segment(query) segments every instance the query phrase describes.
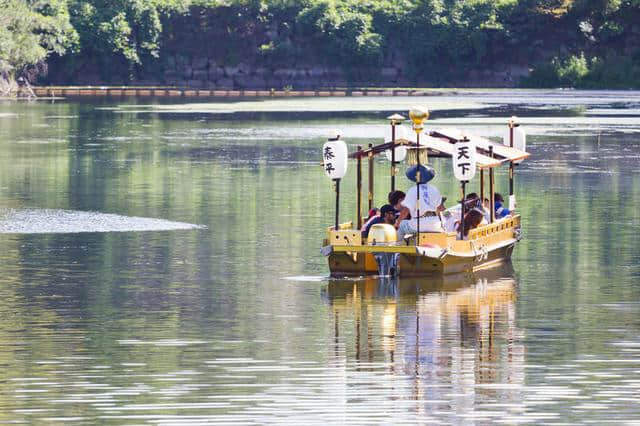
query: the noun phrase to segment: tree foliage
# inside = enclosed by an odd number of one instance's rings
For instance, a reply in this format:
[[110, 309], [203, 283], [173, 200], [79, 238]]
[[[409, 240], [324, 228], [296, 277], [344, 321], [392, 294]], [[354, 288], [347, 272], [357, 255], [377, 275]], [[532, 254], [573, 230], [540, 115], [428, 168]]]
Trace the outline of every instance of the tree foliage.
[[418, 81], [445, 84], [453, 79], [461, 80], [473, 70], [499, 70], [515, 65], [535, 69], [527, 84], [595, 86], [608, 84], [597, 79], [613, 79], [617, 85], [638, 87], [636, 70], [640, 63], [640, 0], [279, 0], [0, 0], [0, 70], [18, 70], [51, 56], [55, 79], [70, 82], [80, 79], [122, 82], [161, 74], [169, 59], [203, 57], [220, 66], [234, 66], [240, 63], [273, 69], [280, 67], [317, 66], [342, 68], [353, 79], [375, 78], [380, 69], [391, 66], [400, 67], [405, 77]]
[[12, 75], [20, 73], [28, 66], [36, 64], [44, 60], [52, 53], [63, 55], [77, 40], [77, 35], [74, 29], [70, 24], [66, 1], [62, 0], [34, 1], [14, 0], [0, 0], [0, 72]]

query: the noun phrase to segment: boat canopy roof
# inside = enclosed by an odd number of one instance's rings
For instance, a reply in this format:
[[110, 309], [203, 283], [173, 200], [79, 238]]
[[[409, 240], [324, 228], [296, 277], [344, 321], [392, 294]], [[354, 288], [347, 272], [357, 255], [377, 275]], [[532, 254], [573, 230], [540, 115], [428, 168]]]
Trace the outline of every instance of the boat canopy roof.
[[[481, 137], [465, 134], [460, 129], [449, 128], [430, 131], [420, 137], [420, 149], [426, 149], [429, 155], [435, 157], [452, 157], [455, 150], [455, 143], [466, 137], [471, 141], [475, 143], [477, 151], [476, 160], [477, 167], [481, 169], [496, 167], [514, 161], [521, 161], [531, 155], [527, 152], [506, 146]], [[364, 150], [360, 150], [350, 154], [351, 159], [371, 155], [376, 155], [392, 148], [394, 144], [390, 141]], [[404, 145], [409, 149], [418, 149], [416, 142], [403, 139], [396, 139], [396, 145]]]

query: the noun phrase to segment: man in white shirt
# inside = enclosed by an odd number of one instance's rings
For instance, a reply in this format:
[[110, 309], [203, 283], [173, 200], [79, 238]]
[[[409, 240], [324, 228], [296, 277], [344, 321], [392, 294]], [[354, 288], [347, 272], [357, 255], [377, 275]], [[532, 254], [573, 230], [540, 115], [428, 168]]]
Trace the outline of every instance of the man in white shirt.
[[[398, 230], [398, 236], [401, 241], [406, 234], [412, 234], [418, 232], [418, 220], [420, 232], [444, 232], [438, 212], [444, 209], [441, 205], [442, 199], [440, 193], [436, 187], [427, 183], [435, 176], [435, 171], [429, 166], [420, 165], [411, 167], [407, 171], [407, 177], [415, 182], [419, 170], [420, 184], [411, 186], [406, 192], [406, 196], [402, 203], [409, 211], [411, 215], [411, 219], [401, 221]], [[419, 190], [419, 198], [417, 195]]]

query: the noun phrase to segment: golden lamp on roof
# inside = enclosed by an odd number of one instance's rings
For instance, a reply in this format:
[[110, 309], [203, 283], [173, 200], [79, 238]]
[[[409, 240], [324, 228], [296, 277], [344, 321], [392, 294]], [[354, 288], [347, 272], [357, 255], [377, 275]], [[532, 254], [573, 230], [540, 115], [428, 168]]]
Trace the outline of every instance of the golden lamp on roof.
[[428, 119], [429, 113], [427, 109], [418, 108], [414, 107], [409, 112], [409, 116], [413, 123], [413, 127], [416, 132], [422, 131], [423, 127], [423, 122]]

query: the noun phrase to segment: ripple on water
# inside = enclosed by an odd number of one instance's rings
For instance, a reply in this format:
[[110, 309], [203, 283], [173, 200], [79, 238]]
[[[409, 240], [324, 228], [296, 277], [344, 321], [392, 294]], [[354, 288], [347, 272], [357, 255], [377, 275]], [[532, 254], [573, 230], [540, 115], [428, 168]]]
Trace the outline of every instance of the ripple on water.
[[67, 140], [63, 139], [24, 139], [26, 140], [21, 140], [14, 142], [17, 144], [23, 145], [32, 144], [39, 145], [56, 144], [60, 144], [67, 143]]
[[2, 209], [0, 213], [0, 233], [18, 233], [22, 234], [45, 233], [70, 233], [152, 231], [203, 229], [202, 225], [170, 221], [162, 219], [126, 216], [96, 212], [47, 209]]

